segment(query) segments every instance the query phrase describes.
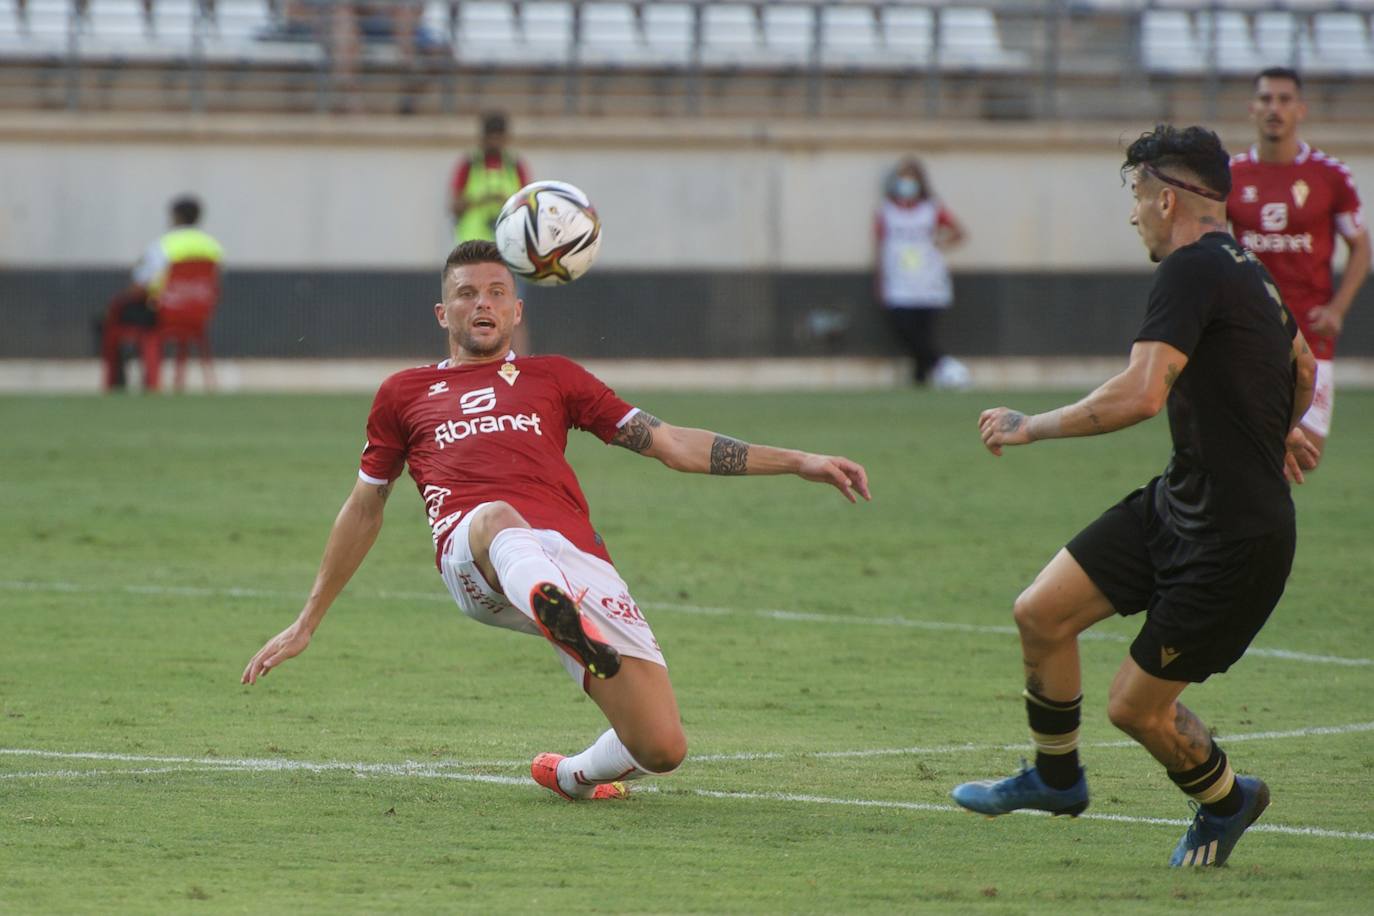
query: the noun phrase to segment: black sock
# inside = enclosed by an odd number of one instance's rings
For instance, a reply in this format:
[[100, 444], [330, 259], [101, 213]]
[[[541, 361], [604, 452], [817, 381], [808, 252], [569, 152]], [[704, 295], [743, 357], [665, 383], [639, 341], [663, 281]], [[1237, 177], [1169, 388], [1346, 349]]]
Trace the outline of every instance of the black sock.
[[1168, 775], [1186, 794], [1195, 799], [1206, 812], [1227, 818], [1240, 811], [1244, 797], [1225, 753], [1213, 742], [1208, 759], [1200, 766], [1181, 772], [1169, 771]]
[[1042, 780], [1051, 788], [1066, 789], [1076, 784], [1081, 777], [1077, 745], [1080, 720], [1081, 696], [1069, 701], [1058, 701], [1046, 698], [1028, 688], [1024, 691], [1028, 720], [1036, 750], [1035, 766]]

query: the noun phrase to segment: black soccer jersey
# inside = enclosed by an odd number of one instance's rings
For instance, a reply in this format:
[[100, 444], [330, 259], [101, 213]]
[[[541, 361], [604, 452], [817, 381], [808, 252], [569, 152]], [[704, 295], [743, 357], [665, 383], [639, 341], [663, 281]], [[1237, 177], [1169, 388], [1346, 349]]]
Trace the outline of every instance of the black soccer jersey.
[[1136, 340], [1166, 342], [1190, 357], [1166, 402], [1174, 451], [1157, 492], [1158, 513], [1179, 536], [1202, 541], [1256, 536], [1293, 522], [1294, 510], [1283, 469], [1286, 437], [1292, 417], [1294, 382], [1292, 347], [1297, 325], [1263, 266], [1228, 234], [1214, 231], [1168, 255], [1158, 266], [1144, 321]]

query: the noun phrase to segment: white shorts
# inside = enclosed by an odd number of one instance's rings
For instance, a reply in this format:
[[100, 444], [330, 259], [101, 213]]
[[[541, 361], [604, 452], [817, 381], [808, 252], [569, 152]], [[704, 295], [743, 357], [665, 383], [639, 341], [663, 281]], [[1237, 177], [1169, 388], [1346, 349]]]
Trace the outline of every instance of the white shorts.
[[1324, 439], [1329, 436], [1334, 402], [1334, 383], [1333, 360], [1319, 360], [1315, 361], [1317, 369], [1315, 388], [1311, 405], [1301, 420], [1301, 425]]
[[[579, 549], [558, 531], [533, 528], [533, 533], [550, 559], [564, 574], [567, 586], [573, 595], [586, 590], [579, 609], [589, 618], [604, 640], [622, 655], [647, 660], [666, 667], [666, 663], [650, 627], [615, 568], [604, 560]], [[445, 547], [440, 566], [441, 576], [458, 606], [466, 615], [479, 622], [543, 638], [542, 632], [532, 618], [513, 606], [504, 595], [489, 584], [473, 560], [469, 538], [470, 521], [485, 504], [481, 504], [466, 514], [455, 527]], [[555, 646], [560, 661], [576, 683], [585, 687], [585, 671], [575, 659]]]

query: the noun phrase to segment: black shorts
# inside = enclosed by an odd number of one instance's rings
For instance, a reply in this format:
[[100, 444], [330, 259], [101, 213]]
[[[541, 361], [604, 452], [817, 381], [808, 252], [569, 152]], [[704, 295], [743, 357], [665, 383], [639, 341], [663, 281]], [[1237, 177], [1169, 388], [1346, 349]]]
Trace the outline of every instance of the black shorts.
[[1146, 622], [1129, 649], [1132, 657], [1147, 673], [1167, 680], [1201, 682], [1212, 674], [1224, 672], [1242, 656], [1280, 599], [1290, 571], [1296, 543], [1294, 524], [1248, 539], [1209, 542], [1181, 539], [1160, 519], [1155, 508], [1156, 479], [1111, 508], [1071, 540], [1066, 548], [1121, 616], [1147, 611]]

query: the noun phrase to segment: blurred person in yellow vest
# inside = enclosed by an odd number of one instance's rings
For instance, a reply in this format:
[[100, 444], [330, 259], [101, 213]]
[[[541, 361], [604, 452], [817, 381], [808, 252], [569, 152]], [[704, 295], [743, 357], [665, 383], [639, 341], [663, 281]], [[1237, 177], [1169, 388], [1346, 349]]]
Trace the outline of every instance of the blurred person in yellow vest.
[[[509, 122], [505, 113], [493, 111], [483, 114], [480, 121], [480, 147], [463, 156], [456, 165], [451, 182], [450, 209], [454, 219], [454, 244], [475, 240], [494, 241], [496, 220], [506, 200], [533, 180], [525, 161], [507, 148]], [[517, 327], [513, 340], [514, 350], [521, 355], [530, 355], [529, 332], [531, 314], [526, 289], [522, 288], [518, 292], [526, 304], [525, 320]]]
[[170, 207], [170, 230], [151, 243], [133, 269], [130, 284], [110, 301], [100, 328], [101, 352], [107, 389], [123, 389], [126, 385], [121, 345], [129, 329], [150, 329], [156, 326], [158, 301], [169, 273], [175, 264], [190, 261], [208, 261], [218, 266], [223, 254], [222, 246], [216, 239], [197, 227], [202, 213], [201, 201], [190, 195], [182, 195], [172, 201]]
[[504, 201], [532, 180], [527, 166], [517, 155], [506, 149], [508, 134], [508, 121], [505, 113], [493, 112], [482, 116], [480, 147], [461, 158], [457, 164], [452, 179], [450, 205], [455, 222], [454, 244], [474, 240], [495, 241], [494, 226]]

